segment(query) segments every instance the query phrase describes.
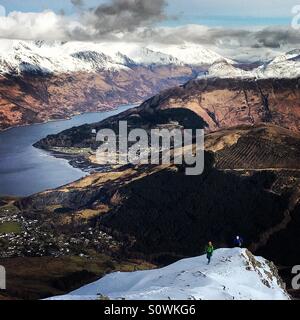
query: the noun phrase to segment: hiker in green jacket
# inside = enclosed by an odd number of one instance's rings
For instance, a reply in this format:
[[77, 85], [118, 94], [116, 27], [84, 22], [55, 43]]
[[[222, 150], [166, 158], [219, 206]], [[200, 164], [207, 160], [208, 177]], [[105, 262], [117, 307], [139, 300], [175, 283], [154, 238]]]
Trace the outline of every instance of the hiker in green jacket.
[[212, 242], [210, 241], [206, 247], [206, 253], [208, 261], [208, 264], [210, 264], [212, 255], [213, 255], [214, 248]]

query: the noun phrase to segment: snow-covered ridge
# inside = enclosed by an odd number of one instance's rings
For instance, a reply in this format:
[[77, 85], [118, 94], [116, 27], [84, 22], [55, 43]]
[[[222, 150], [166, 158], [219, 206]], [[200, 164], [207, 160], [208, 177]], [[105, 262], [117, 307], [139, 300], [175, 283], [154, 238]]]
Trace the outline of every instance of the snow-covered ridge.
[[153, 45], [149, 47], [155, 51], [159, 50], [161, 52], [166, 54], [171, 55], [179, 60], [184, 62], [190, 65], [210, 65], [218, 61], [223, 60], [233, 65], [234, 61], [230, 59], [225, 58], [219, 54], [209, 49], [196, 44], [185, 44], [183, 45], [178, 45], [162, 46], [158, 47]]
[[210, 77], [229, 78], [254, 78], [255, 74], [251, 71], [246, 71], [236, 67], [226, 61], [219, 61], [215, 63], [209, 68], [208, 74], [207, 72], [206, 76]]
[[223, 57], [219, 54], [211, 50], [195, 44], [188, 43], [184, 45], [151, 45], [144, 47], [138, 44], [115, 42], [110, 43], [90, 42], [61, 42], [25, 41], [0, 39], [0, 74], [21, 74], [27, 72], [39, 74], [52, 74], [80, 72], [96, 72], [106, 70], [112, 71], [127, 70], [134, 66], [171, 65], [182, 66], [186, 65], [193, 66], [210, 66], [208, 73], [198, 77], [241, 78], [294, 78], [300, 76], [300, 50], [297, 49], [281, 55], [277, 57], [272, 61], [261, 66], [251, 71], [245, 71], [234, 66], [234, 61]]
[[26, 72], [47, 74], [48, 73], [61, 73], [82, 72], [80, 71], [91, 72], [101, 70], [115, 70], [126, 69], [127, 67], [98, 50], [94, 51], [87, 47], [87, 50], [71, 50], [67, 44], [61, 43], [54, 43], [52, 44], [37, 42], [38, 43], [13, 40], [0, 40], [0, 73], [17, 74]]
[[201, 74], [198, 78], [212, 77], [213, 78], [252, 78], [257, 79], [278, 78], [295, 78], [300, 77], [300, 50], [297, 49], [281, 55], [270, 62], [250, 71], [246, 71], [236, 67], [227, 61], [223, 60], [217, 61], [211, 66], [206, 74]]
[[49, 298], [56, 300], [90, 300], [99, 299], [104, 296], [110, 299], [143, 300], [160, 300], [177, 299], [186, 300], [190, 299], [217, 300], [247, 300], [251, 299], [270, 300], [288, 300], [289, 296], [282, 287], [281, 281], [273, 264], [260, 257], [254, 257], [250, 252], [245, 249], [234, 248], [236, 249], [222, 249], [216, 250], [213, 256], [211, 264], [207, 266], [207, 261], [205, 256], [186, 259], [177, 262], [164, 268], [146, 271], [140, 271], [129, 273], [115, 273], [108, 275], [97, 281], [72, 292], [64, 296]]
[[263, 66], [256, 69], [257, 76], [260, 78], [296, 78], [300, 76], [300, 50], [297, 49], [279, 56], [269, 63]]
[[125, 70], [135, 65], [141, 65], [145, 66], [154, 65], [192, 65], [199, 66], [205, 64], [211, 64], [220, 59], [225, 59], [225, 58], [211, 51], [200, 46], [193, 45], [164, 47], [163, 49], [157, 48], [143, 47], [137, 44], [129, 43], [107, 43], [85, 42], [62, 42], [24, 41], [0, 39], [0, 73], [10, 73], [19, 74], [23, 72], [50, 73], [64, 73], [85, 71], [88, 72], [96, 72], [100, 70]]

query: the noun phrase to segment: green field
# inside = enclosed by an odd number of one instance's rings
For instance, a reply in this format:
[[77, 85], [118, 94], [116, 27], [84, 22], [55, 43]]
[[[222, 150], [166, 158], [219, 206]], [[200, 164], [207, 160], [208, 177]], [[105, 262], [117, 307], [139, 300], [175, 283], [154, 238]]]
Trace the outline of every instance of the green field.
[[13, 233], [17, 234], [21, 233], [21, 227], [19, 223], [17, 222], [5, 222], [0, 224], [0, 234], [9, 233]]

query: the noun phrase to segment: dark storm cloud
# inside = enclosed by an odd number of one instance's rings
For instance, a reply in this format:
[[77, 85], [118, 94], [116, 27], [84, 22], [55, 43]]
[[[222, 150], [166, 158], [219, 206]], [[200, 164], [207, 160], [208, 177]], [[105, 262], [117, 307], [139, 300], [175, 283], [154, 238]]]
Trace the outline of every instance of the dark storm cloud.
[[270, 59], [278, 54], [278, 52], [288, 51], [300, 47], [300, 31], [289, 27], [271, 27], [246, 29], [226, 28], [210, 28], [205, 26], [195, 25], [190, 25], [173, 28], [145, 28], [142, 30], [136, 30], [136, 32], [128, 33], [124, 35], [124, 39], [128, 41], [145, 43], [147, 45], [155, 45], [159, 48], [160, 45], [179, 45], [187, 42], [200, 45], [207, 46], [217, 51], [221, 54], [229, 57], [238, 59], [242, 61], [247, 60]]
[[134, 31], [137, 27], [146, 27], [151, 25], [156, 22], [163, 21], [166, 17], [164, 11], [167, 4], [167, 0], [113, 0], [109, 3], [100, 5], [96, 8], [91, 10], [88, 15], [87, 13], [84, 17], [87, 24], [95, 29], [99, 35], [104, 35], [110, 33]]
[[78, 7], [82, 7], [84, 4], [83, 0], [71, 0], [71, 2], [74, 6]]
[[257, 45], [262, 47], [277, 48], [287, 45], [296, 46], [300, 46], [300, 31], [290, 28], [270, 28], [272, 27], [261, 30], [255, 33], [255, 39], [257, 43]]
[[191, 25], [174, 28], [148, 28], [130, 35], [126, 35], [129, 39], [138, 41], [139, 39], [143, 41], [147, 40], [163, 44], [180, 44], [185, 42], [189, 42], [206, 45], [227, 46], [245, 46], [255, 48], [279, 48], [286, 45], [292, 45], [296, 46], [300, 45], [300, 31], [287, 27], [269, 27], [258, 30], [213, 28], [209, 28], [197, 25]]

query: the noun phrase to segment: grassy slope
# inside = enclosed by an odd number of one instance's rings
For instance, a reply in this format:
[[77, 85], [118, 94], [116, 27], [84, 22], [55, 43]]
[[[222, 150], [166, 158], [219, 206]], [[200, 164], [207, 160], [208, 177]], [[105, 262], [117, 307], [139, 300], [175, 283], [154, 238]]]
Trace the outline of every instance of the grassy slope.
[[101, 254], [94, 253], [88, 258], [76, 256], [62, 257], [57, 258], [49, 257], [25, 258], [18, 258], [4, 259], [0, 260], [0, 264], [6, 268], [7, 276], [7, 291], [0, 293], [0, 300], [5, 298], [24, 299], [40, 299], [55, 295], [59, 295], [75, 289], [85, 284], [93, 281], [104, 275], [113, 271], [130, 271], [146, 269], [150, 269], [155, 266], [140, 260], [132, 260], [118, 261], [108, 256]]

